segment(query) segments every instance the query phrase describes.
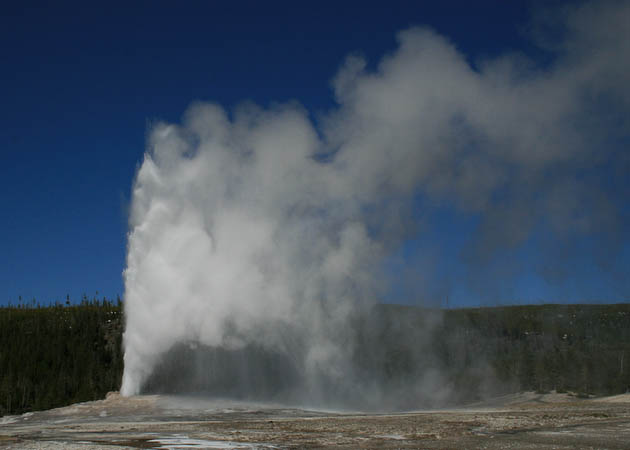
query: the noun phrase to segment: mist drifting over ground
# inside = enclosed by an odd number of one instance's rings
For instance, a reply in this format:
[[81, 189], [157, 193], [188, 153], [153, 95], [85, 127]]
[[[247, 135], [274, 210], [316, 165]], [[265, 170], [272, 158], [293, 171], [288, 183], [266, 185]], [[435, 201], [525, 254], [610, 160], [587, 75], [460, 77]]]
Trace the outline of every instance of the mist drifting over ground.
[[[499, 249], [517, 247], [541, 224], [560, 240], [588, 234], [610, 249], [628, 225], [620, 205], [625, 193], [598, 181], [604, 174], [613, 184], [627, 175], [630, 164], [627, 148], [629, 127], [630, 3], [595, 3], [554, 13], [553, 41], [540, 27], [534, 35], [553, 59], [541, 68], [521, 54], [510, 54], [471, 63], [448, 38], [423, 27], [400, 31], [397, 50], [383, 57], [373, 71], [360, 56], [349, 56], [331, 82], [338, 107], [316, 122], [298, 102], [263, 107], [246, 103], [231, 111], [212, 103], [192, 103], [180, 124], [157, 123], [149, 132], [148, 149], [133, 186], [125, 283], [126, 310], [124, 395], [138, 394], [166, 353], [190, 344], [227, 352], [214, 361], [221, 365], [234, 365], [227, 353], [240, 352], [246, 360], [265, 352], [290, 375], [291, 399], [350, 398], [378, 391], [353, 365], [353, 332], [350, 324], [381, 298], [388, 280], [382, 273], [382, 262], [415, 230], [413, 200], [418, 194], [436, 203], [447, 202], [463, 212], [482, 215], [478, 235], [469, 252], [472, 262], [481, 260]], [[439, 374], [427, 368], [408, 390], [446, 399], [449, 386], [443, 386]], [[222, 370], [206, 360], [200, 365], [204, 371]], [[423, 339], [421, 330], [409, 338]]]

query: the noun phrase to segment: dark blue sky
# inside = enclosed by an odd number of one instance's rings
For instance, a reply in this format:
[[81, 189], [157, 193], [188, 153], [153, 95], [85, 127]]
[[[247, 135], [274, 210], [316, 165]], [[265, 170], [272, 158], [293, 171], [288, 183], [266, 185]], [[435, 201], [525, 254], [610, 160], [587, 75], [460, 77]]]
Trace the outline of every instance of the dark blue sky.
[[[296, 99], [315, 116], [335, 106], [329, 83], [347, 54], [359, 51], [372, 64], [396, 46], [395, 32], [413, 25], [428, 25], [451, 39], [473, 62], [508, 51], [522, 51], [543, 64], [548, 56], [529, 44], [528, 34], [532, 2], [411, 2], [312, 2], [227, 2], [129, 2], [124, 3], [18, 2], [4, 6], [0, 21], [0, 171], [0, 303], [35, 298], [43, 302], [94, 293], [111, 297], [124, 294], [121, 275], [125, 262], [126, 213], [134, 171], [144, 155], [146, 127], [157, 118], [176, 122], [192, 100], [210, 100], [229, 108], [247, 99], [264, 105]], [[433, 216], [434, 228], [409, 241], [391, 261], [392, 268], [411, 263], [417, 253], [435, 252], [434, 287], [426, 296], [435, 299], [450, 295], [452, 304], [554, 301], [628, 301], [628, 283], [624, 280], [630, 260], [626, 235], [612, 274], [604, 273], [590, 259], [588, 249], [571, 260], [570, 275], [553, 284], [534, 274], [538, 255], [527, 246], [493, 261], [489, 269], [474, 275], [461, 258], [462, 249], [477, 220], [446, 208]], [[391, 298], [401, 300], [415, 294], [412, 287], [401, 287]], [[509, 286], [500, 286], [501, 270], [514, 271]], [[531, 239], [544, 240], [544, 232]]]

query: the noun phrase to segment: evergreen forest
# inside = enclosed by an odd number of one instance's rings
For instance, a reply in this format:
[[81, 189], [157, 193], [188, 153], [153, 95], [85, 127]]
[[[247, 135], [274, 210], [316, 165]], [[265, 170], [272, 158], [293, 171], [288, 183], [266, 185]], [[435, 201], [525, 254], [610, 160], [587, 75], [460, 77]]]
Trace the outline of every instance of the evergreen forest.
[[56, 407], [78, 402], [104, 398], [107, 392], [117, 390], [120, 385], [123, 367], [122, 356], [122, 305], [120, 301], [113, 302], [108, 300], [88, 299], [84, 297], [79, 304], [56, 304], [48, 306], [39, 306], [36, 302], [0, 307], [0, 416]]
[[[394, 305], [377, 305], [370, 313], [355, 318], [351, 326], [353, 338], [353, 362], [358, 371], [377, 375], [383, 383], [403, 386], [430, 370], [436, 370], [462, 401], [476, 401], [486, 396], [525, 390], [569, 392], [577, 396], [608, 395], [627, 392], [630, 387], [630, 304], [605, 305], [539, 305], [440, 310]], [[104, 398], [107, 392], [119, 389], [123, 370], [122, 334], [124, 325], [122, 301], [84, 299], [78, 304], [59, 304], [40, 306], [36, 302], [0, 307], [0, 416], [57, 407], [74, 403]], [[176, 375], [158, 367], [157, 374], [147, 383], [155, 391], [178, 391], [163, 382]], [[193, 353], [185, 348], [177, 351], [177, 367], [180, 374], [193, 364]], [[270, 367], [277, 363], [277, 356], [245, 352]], [[228, 355], [215, 355], [214, 361], [228, 361]]]

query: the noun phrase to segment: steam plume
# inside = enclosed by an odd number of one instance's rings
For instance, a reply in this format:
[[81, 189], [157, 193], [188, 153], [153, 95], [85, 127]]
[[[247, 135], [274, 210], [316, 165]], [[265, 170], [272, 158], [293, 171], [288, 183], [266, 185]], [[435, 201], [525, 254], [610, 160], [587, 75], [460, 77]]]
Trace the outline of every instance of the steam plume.
[[[322, 378], [334, 384], [350, 374], [345, 325], [355, 312], [378, 300], [384, 288], [380, 265], [414, 228], [410, 203], [417, 194], [483, 217], [478, 236], [468, 251], [476, 260], [498, 249], [520, 246], [541, 223], [557, 235], [592, 234], [599, 237], [618, 234], [627, 224], [620, 212], [621, 199], [593, 179], [612, 165], [628, 166], [628, 160], [617, 143], [628, 136], [630, 26], [629, 3], [593, 3], [562, 15], [563, 39], [553, 44], [554, 63], [541, 68], [519, 54], [507, 54], [472, 66], [451, 42], [427, 28], [412, 28], [398, 33], [398, 48], [370, 72], [362, 58], [350, 55], [334, 78], [333, 87], [338, 106], [316, 126], [299, 104], [289, 103], [265, 109], [249, 103], [229, 112], [217, 104], [197, 103], [188, 108], [181, 125], [159, 123], [151, 131], [146, 155], [134, 183], [125, 280], [126, 313], [124, 395], [138, 394], [162, 354], [180, 342], [195, 342], [214, 347], [238, 349], [253, 343], [291, 357], [307, 388], [316, 391]], [[426, 381], [438, 387], [440, 378], [431, 374]]]

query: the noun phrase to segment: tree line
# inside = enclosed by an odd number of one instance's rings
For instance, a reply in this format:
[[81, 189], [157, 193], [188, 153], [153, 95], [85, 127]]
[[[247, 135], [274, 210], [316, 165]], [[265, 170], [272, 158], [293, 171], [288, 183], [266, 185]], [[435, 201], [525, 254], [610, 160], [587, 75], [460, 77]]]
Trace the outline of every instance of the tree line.
[[[377, 320], [362, 320], [360, 342], [357, 355], [359, 363], [374, 370], [380, 370], [385, 380], [397, 380], [413, 378], [430, 369], [436, 370], [460, 401], [476, 401], [486, 396], [522, 391], [573, 393], [577, 396], [612, 395], [630, 391], [630, 304], [587, 305], [583, 304], [561, 305], [537, 305], [456, 309], [443, 311], [425, 310], [413, 307], [382, 305], [376, 308]], [[375, 356], [373, 348], [380, 349]]]
[[[485, 396], [524, 390], [570, 392], [583, 396], [624, 393], [630, 388], [630, 304], [607, 305], [541, 305], [438, 310], [392, 305], [377, 305], [370, 313], [355, 318], [350, 327], [353, 331], [353, 362], [357, 370], [374, 375], [384, 384], [404, 386], [431, 370], [438, 374], [461, 401], [474, 401]], [[78, 304], [39, 305], [35, 302], [0, 307], [0, 416], [50, 408], [103, 398], [107, 392], [119, 389], [123, 370], [122, 334], [124, 323], [122, 302], [85, 298]], [[276, 374], [277, 360], [259, 363]], [[215, 361], [229, 361], [227, 355], [218, 355]]]
[[0, 415], [20, 413], [27, 411], [47, 409], [78, 402], [103, 398], [108, 391], [117, 390], [120, 385], [123, 367], [122, 356], [122, 305], [120, 301], [89, 299], [85, 298], [78, 304], [56, 304], [43, 307], [34, 301], [26, 304], [11, 305], [0, 308]]

